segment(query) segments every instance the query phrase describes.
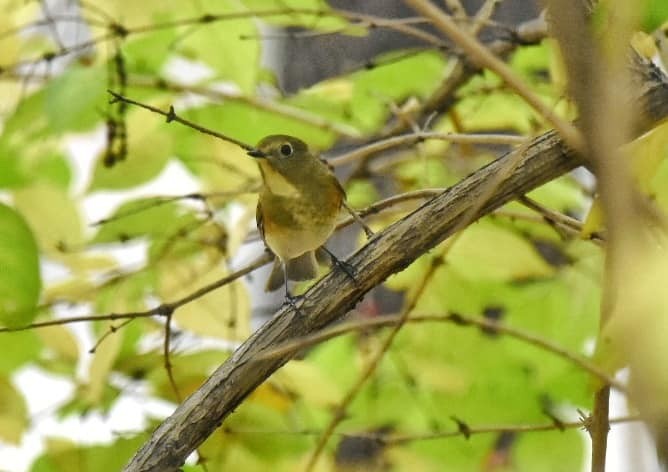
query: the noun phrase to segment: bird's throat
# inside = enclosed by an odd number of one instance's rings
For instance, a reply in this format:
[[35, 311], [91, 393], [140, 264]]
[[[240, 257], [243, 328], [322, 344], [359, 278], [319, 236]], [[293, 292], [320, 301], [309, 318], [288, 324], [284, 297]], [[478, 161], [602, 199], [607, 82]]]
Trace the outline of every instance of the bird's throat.
[[296, 196], [300, 193], [297, 187], [283, 176], [282, 174], [275, 170], [269, 162], [264, 161], [260, 163], [260, 169], [264, 183], [271, 194], [286, 197], [292, 197]]

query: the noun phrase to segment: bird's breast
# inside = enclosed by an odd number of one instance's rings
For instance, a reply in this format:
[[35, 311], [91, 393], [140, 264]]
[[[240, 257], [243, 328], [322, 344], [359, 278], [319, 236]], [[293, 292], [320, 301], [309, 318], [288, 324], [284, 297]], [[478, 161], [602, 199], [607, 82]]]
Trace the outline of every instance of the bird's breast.
[[266, 189], [260, 194], [260, 204], [264, 229], [264, 238], [269, 248], [283, 260], [288, 260], [299, 256], [305, 252], [315, 250], [324, 244], [334, 231], [337, 219], [343, 200], [343, 196], [338, 185], [328, 183], [315, 188], [311, 185], [301, 189], [297, 184], [297, 192], [289, 196], [275, 194]]

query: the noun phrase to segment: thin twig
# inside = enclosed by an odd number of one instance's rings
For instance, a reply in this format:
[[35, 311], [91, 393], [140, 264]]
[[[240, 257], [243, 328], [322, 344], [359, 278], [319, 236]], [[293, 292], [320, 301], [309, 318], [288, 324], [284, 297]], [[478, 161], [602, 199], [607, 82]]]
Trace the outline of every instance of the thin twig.
[[372, 237], [374, 233], [366, 223], [362, 219], [360, 215], [357, 211], [348, 205], [348, 204], [344, 199], [343, 206], [353, 219], [356, 222], [362, 227], [368, 239]]
[[519, 198], [518, 202], [530, 209], [542, 215], [546, 219], [558, 225], [569, 228], [575, 231], [580, 232], [582, 229], [582, 222], [567, 215], [551, 210], [525, 195]]
[[[547, 339], [521, 329], [509, 326], [499, 322], [479, 317], [456, 314], [420, 314], [411, 316], [405, 323], [438, 323], [445, 322], [452, 323], [458, 326], [473, 326], [508, 336], [552, 353], [564, 359], [586, 371], [603, 382], [621, 392], [626, 392], [626, 387], [582, 355], [571, 351]], [[344, 323], [297, 340], [280, 345], [275, 348], [259, 355], [258, 360], [295, 352], [338, 336], [352, 332], [364, 331], [370, 328], [396, 326], [401, 320], [401, 315], [386, 315], [381, 318], [365, 319]]]
[[146, 78], [134, 76], [129, 79], [129, 85], [138, 87], [159, 89], [182, 93], [190, 93], [221, 101], [227, 100], [247, 104], [252, 107], [285, 116], [303, 123], [336, 133], [341, 136], [353, 138], [360, 137], [357, 129], [347, 124], [331, 121], [324, 117], [307, 110], [276, 101], [254, 96], [245, 95], [239, 92], [214, 89], [208, 87], [178, 84], [161, 79]]
[[80, 322], [99, 321], [112, 321], [124, 319], [128, 319], [145, 318], [155, 316], [160, 316], [165, 317], [180, 307], [216, 289], [226, 285], [235, 280], [265, 265], [273, 260], [273, 255], [265, 253], [248, 265], [230, 274], [187, 295], [182, 298], [170, 303], [165, 303], [151, 310], [134, 312], [118, 313], [113, 313], [105, 315], [93, 315], [61, 318], [32, 323], [28, 325], [16, 327], [0, 327], [0, 333], [22, 331], [46, 327]]
[[182, 200], [189, 200], [204, 201], [215, 198], [219, 198], [257, 193], [260, 187], [256, 188], [249, 188], [237, 191], [225, 191], [204, 193], [198, 192], [194, 192], [185, 194], [170, 196], [145, 197], [143, 201], [147, 204], [134, 208], [132, 208], [107, 218], [100, 219], [90, 223], [90, 227], [100, 226], [117, 220], [122, 219], [159, 206]]
[[[391, 436], [384, 441], [388, 446], [394, 446], [416, 441], [436, 440], [460, 436], [468, 436], [480, 434], [511, 432], [523, 433], [530, 432], [555, 431], [561, 431], [568, 429], [585, 428], [585, 422], [581, 421], [561, 422], [561, 420], [558, 425], [554, 422], [538, 424], [514, 425], [496, 425], [472, 427], [468, 426], [465, 432], [460, 429], [455, 431], [430, 433], [423, 435], [401, 435]], [[642, 421], [642, 418], [638, 416], [627, 416], [611, 419], [611, 423], [617, 424], [622, 423]]]
[[172, 311], [165, 316], [165, 330], [163, 347], [164, 365], [170, 385], [178, 403], [182, 402], [182, 397], [181, 395], [173, 374], [172, 364], [170, 360], [170, 350], [171, 328], [171, 324], [173, 313]]
[[112, 321], [124, 319], [130, 319], [155, 316], [161, 314], [154, 310], [148, 310], [150, 311], [137, 312], [115, 313], [104, 315], [92, 315], [72, 317], [67, 317], [55, 319], [32, 323], [28, 325], [16, 327], [0, 327], [0, 333], [5, 332], [11, 332], [22, 331], [41, 328], [52, 326], [81, 322], [104, 321]]
[[412, 145], [427, 140], [439, 140], [459, 144], [498, 145], [517, 145], [528, 142], [525, 137], [502, 134], [469, 134], [429, 132], [421, 131], [418, 132], [395, 136], [377, 141], [355, 149], [354, 150], [335, 157], [329, 158], [328, 161], [332, 166], [339, 166], [350, 163], [357, 160], [366, 159], [378, 153], [391, 149], [402, 146]]
[[200, 132], [217, 138], [227, 142], [235, 144], [245, 150], [249, 150], [253, 149], [253, 146], [224, 134], [220, 133], [197, 124], [189, 120], [183, 118], [177, 115], [173, 106], [170, 106], [168, 111], [166, 112], [158, 108], [126, 97], [111, 90], [108, 90], [108, 93], [113, 96], [112, 103], [115, 101], [120, 101], [146, 109], [152, 112], [166, 117], [167, 124], [174, 121], [196, 130]]
[[99, 347], [103, 341], [116, 332], [129, 324], [138, 318], [134, 317], [133, 318], [129, 318], [125, 320], [117, 325], [111, 324], [109, 327], [88, 351], [89, 354], [94, 354]]
[[[466, 426], [466, 432], [460, 428], [450, 431], [440, 431], [421, 434], [407, 434], [367, 432], [363, 431], [355, 432], [336, 432], [332, 435], [343, 438], [362, 438], [377, 441], [381, 444], [388, 447], [395, 447], [414, 442], [439, 440], [463, 436], [470, 436], [484, 434], [495, 434], [507, 432], [522, 433], [555, 431], [562, 432], [567, 429], [587, 428], [587, 420], [579, 420], [577, 421], [561, 421], [556, 425], [554, 421], [547, 423], [523, 424], [509, 424]], [[320, 436], [323, 431], [311, 430], [253, 430], [224, 428], [225, 433], [232, 435], [236, 434], [243, 435], [283, 435]], [[643, 417], [634, 415], [614, 418], [610, 420], [610, 424], [619, 424], [643, 421]]]

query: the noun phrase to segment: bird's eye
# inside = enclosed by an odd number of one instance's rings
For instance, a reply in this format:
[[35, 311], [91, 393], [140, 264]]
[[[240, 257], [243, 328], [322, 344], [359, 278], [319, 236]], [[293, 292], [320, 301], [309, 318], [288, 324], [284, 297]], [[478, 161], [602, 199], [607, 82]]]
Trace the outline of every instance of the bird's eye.
[[290, 157], [293, 153], [293, 148], [289, 143], [285, 143], [280, 146], [279, 151], [282, 156], [286, 157]]

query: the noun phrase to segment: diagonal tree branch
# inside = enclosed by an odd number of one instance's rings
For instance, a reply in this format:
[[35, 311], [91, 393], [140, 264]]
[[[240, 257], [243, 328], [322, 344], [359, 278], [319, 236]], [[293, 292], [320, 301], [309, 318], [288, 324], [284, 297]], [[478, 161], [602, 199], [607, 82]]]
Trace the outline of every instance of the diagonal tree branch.
[[[179, 406], [174, 413], [161, 424], [125, 468], [126, 472], [166, 472], [178, 470], [190, 453], [195, 450], [252, 391], [293, 356], [293, 351], [274, 358], [260, 355], [280, 345], [310, 334], [343, 316], [370, 290], [392, 274], [400, 271], [459, 229], [463, 220], [470, 222], [489, 213], [504, 204], [577, 167], [580, 163], [574, 152], [566, 147], [554, 130], [533, 139], [530, 144], [503, 156], [471, 175], [376, 235], [347, 261], [355, 267], [357, 276], [354, 284], [344, 272], [335, 269], [310, 289], [298, 303], [299, 313], [287, 305], [256, 332], [194, 393]], [[668, 116], [668, 81], [655, 66], [639, 60], [635, 69], [639, 78], [634, 99], [642, 104], [644, 113], [635, 131], [642, 132]], [[481, 204], [480, 197], [489, 193], [489, 182], [495, 182], [495, 189], [491, 196]], [[509, 161], [514, 165], [512, 172], [498, 182], [498, 175], [505, 173]], [[473, 219], [468, 213], [472, 208], [477, 209]]]

